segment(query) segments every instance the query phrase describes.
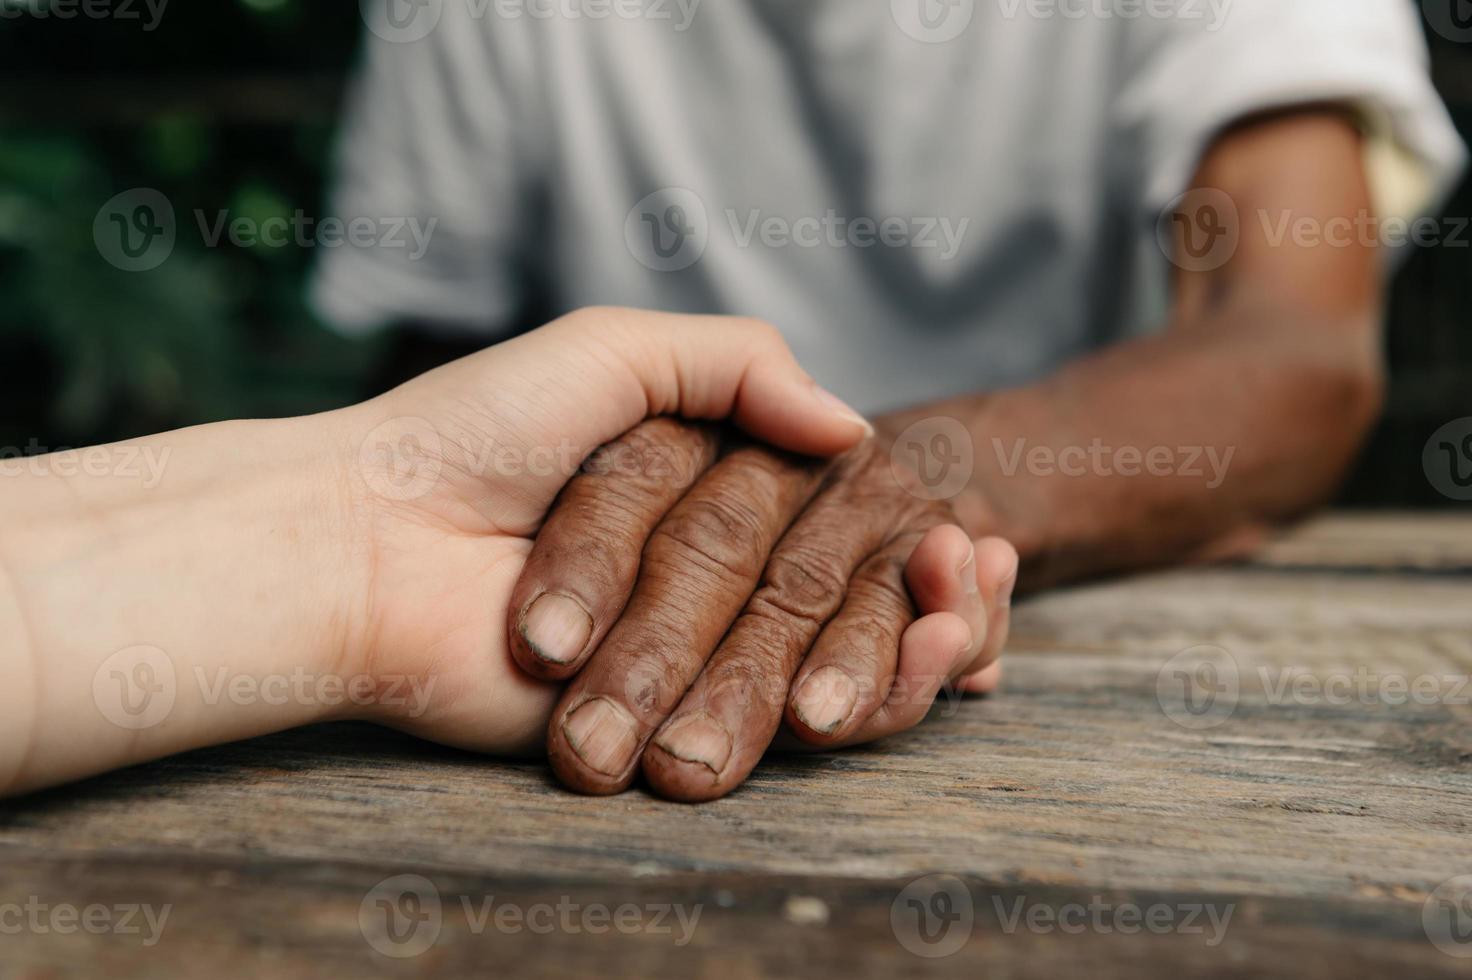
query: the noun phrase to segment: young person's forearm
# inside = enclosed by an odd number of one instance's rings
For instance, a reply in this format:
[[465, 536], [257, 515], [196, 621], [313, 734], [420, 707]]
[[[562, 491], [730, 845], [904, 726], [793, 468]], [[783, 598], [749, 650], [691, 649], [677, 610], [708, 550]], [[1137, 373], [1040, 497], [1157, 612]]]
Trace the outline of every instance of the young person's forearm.
[[344, 618], [332, 597], [347, 595], [332, 579], [362, 565], [335, 551], [353, 539], [332, 524], [342, 521], [340, 474], [322, 472], [323, 461], [344, 458], [313, 443], [335, 429], [303, 420], [222, 423], [68, 453], [1, 461], [0, 498], [6, 518], [0, 540], [0, 672], [7, 680], [0, 698], [0, 793], [24, 791], [193, 747], [274, 731], [323, 716], [323, 703], [293, 675], [331, 672]]
[[1249, 309], [1222, 309], [1217, 319], [1125, 344], [1079, 362], [1036, 385], [954, 400], [899, 414], [885, 424], [891, 433], [928, 414], [961, 418], [972, 435], [975, 474], [955, 505], [973, 533], [999, 533], [1015, 542], [1023, 556], [1025, 581], [1032, 585], [1173, 561], [1246, 530], [1290, 517], [1320, 502], [1333, 491], [1375, 417], [1381, 397], [1375, 328], [1370, 324], [1313, 326]]
[[167, 754], [328, 718], [362, 716], [461, 747], [497, 753], [534, 745], [546, 730], [557, 688], [521, 673], [510, 656], [507, 609], [533, 533], [587, 452], [655, 413], [731, 421], [753, 437], [798, 454], [836, 455], [854, 447], [871, 429], [866, 421], [814, 385], [772, 326], [754, 321], [593, 307], [433, 371], [366, 403], [310, 418], [218, 424], [72, 453], [0, 462], [0, 770], [0, 797]]

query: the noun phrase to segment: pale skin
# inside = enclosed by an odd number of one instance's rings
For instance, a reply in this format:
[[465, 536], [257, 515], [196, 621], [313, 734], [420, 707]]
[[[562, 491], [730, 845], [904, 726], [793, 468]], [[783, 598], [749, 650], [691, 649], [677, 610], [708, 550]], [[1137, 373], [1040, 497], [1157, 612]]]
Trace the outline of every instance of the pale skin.
[[[108, 447], [104, 457], [166, 459], [156, 485], [119, 468], [78, 466], [76, 456], [41, 457], [0, 481], [0, 677], [0, 794], [22, 793], [179, 751], [326, 720], [364, 717], [458, 746], [490, 753], [538, 748], [559, 689], [516, 670], [506, 641], [510, 594], [548, 507], [586, 454], [646, 418], [730, 419], [753, 437], [797, 453], [831, 457], [868, 437], [868, 424], [810, 382], [770, 326], [750, 321], [597, 309], [575, 313], [539, 331], [438, 369], [373, 401], [311, 418], [212, 424]], [[963, 588], [954, 562], [971, 544], [954, 527], [937, 529], [910, 562], [916, 580], [954, 580], [902, 637], [918, 669], [948, 671], [984, 628], [975, 591]], [[171, 686], [162, 716], [148, 721], [147, 706]]]
[[[829, 748], [878, 737], [915, 723], [911, 704], [896, 711], [888, 697], [900, 672], [894, 640], [913, 621], [916, 583], [902, 571], [930, 527], [955, 522], [976, 539], [989, 637], [956, 678], [961, 689], [983, 692], [995, 686], [1012, 582], [1028, 588], [1126, 569], [1244, 552], [1273, 524], [1309, 509], [1330, 495], [1378, 412], [1381, 394], [1380, 315], [1383, 279], [1373, 241], [1331, 246], [1269, 237], [1284, 214], [1325, 227], [1333, 219], [1373, 214], [1357, 128], [1336, 108], [1305, 107], [1243, 122], [1220, 136], [1201, 163], [1192, 187], [1224, 192], [1236, 205], [1242, 239], [1233, 255], [1217, 268], [1179, 272], [1166, 329], [1081, 360], [1038, 384], [924, 405], [876, 420], [879, 436], [827, 466], [816, 489], [814, 472], [758, 447], [715, 454], [702, 430], [670, 423], [637, 429], [626, 440], [670, 448], [699, 461], [700, 479], [690, 487], [645, 493], [634, 478], [598, 475], [574, 481], [538, 539], [514, 599], [511, 644], [518, 663], [532, 676], [571, 680], [547, 734], [552, 766], [565, 784], [588, 793], [618, 792], [641, 772], [655, 790], [674, 799], [701, 800], [724, 795], [746, 778], [780, 727], [808, 744]], [[888, 446], [912, 423], [939, 415], [963, 425], [975, 450], [973, 478], [949, 500], [917, 503], [892, 468]], [[1140, 454], [1061, 470], [1045, 465], [1096, 444]], [[1167, 449], [1180, 472], [1146, 471], [1146, 452]]]

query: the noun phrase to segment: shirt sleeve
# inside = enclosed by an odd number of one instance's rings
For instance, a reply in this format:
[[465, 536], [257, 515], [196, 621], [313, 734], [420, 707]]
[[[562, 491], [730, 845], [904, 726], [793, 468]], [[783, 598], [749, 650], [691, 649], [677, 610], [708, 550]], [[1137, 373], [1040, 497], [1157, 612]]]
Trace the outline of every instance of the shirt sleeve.
[[1313, 102], [1336, 102], [1356, 111], [1366, 132], [1366, 165], [1378, 217], [1410, 219], [1442, 204], [1464, 166], [1465, 150], [1430, 80], [1424, 34], [1412, 0], [1170, 0], [1175, 15], [1141, 19], [1140, 30], [1132, 31], [1112, 124], [1132, 156], [1125, 170], [1150, 226], [1161, 209], [1187, 188], [1192, 175], [1214, 137], [1234, 120], [1262, 111]]
[[510, 77], [517, 67], [495, 54], [487, 22], [470, 19], [466, 3], [428, 7], [440, 11], [439, 19], [425, 36], [411, 40], [366, 32], [360, 66], [350, 88], [335, 159], [329, 213], [350, 227], [354, 219], [370, 218], [381, 232], [371, 244], [362, 239], [318, 249], [307, 300], [320, 318], [343, 333], [364, 334], [404, 318], [429, 323], [450, 331], [492, 335], [504, 329], [522, 303], [516, 247], [528, 199], [526, 151], [512, 94], [518, 89]]

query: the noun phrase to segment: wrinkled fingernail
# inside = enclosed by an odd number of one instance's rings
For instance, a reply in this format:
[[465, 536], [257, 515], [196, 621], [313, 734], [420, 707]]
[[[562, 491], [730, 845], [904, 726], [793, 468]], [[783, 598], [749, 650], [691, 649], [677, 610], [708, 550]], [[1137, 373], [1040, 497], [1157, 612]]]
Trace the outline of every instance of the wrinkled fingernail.
[[821, 734], [831, 734], [839, 728], [852, 711], [858, 696], [858, 689], [853, 679], [846, 673], [836, 667], [823, 667], [810, 676], [798, 692], [793, 703], [794, 712], [800, 721], [810, 729]]
[[573, 750], [586, 765], [603, 775], [618, 776], [625, 771], [638, 744], [638, 740], [633, 721], [624, 710], [605, 698], [593, 698], [579, 707], [563, 722], [563, 732]]
[[865, 431], [870, 435], [875, 434], [872, 424], [845, 402], [829, 391], [814, 383], [813, 389], [819, 400], [832, 411], [850, 421], [856, 422], [864, 427]]
[[975, 549], [974, 544], [969, 547], [967, 556], [958, 569], [958, 575], [961, 581], [964, 593], [969, 596], [980, 594], [975, 565]]
[[690, 715], [677, 720], [655, 739], [655, 744], [671, 755], [683, 761], [706, 766], [716, 777], [720, 774], [729, 759], [732, 749], [732, 739], [730, 733], [710, 716], [702, 712]]
[[556, 664], [567, 664], [577, 659], [591, 636], [593, 624], [589, 615], [577, 601], [563, 594], [548, 592], [537, 597], [527, 609], [521, 620], [520, 633], [534, 654], [542, 660]]

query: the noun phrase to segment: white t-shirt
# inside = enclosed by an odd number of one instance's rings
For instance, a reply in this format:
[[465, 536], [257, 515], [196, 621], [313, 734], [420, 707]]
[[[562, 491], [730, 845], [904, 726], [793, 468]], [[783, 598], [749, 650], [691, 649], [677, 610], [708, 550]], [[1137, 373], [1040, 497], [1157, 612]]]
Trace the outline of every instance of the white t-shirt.
[[1463, 148], [1427, 78], [1425, 46], [1414, 0], [376, 0], [364, 9], [371, 30], [343, 132], [333, 216], [417, 221], [425, 243], [404, 232], [322, 251], [311, 298], [324, 319], [351, 333], [408, 317], [497, 338], [533, 288], [560, 310], [597, 303], [762, 316], [777, 324], [809, 371], [852, 403], [871, 410], [1029, 380], [1088, 350], [1161, 324], [1170, 269], [1155, 236], [1160, 210], [1184, 190], [1211, 137], [1231, 120], [1264, 108], [1332, 98], [1358, 107], [1379, 138], [1375, 161], [1400, 161], [1396, 183], [1375, 172], [1378, 210], [1397, 215], [1436, 205], [1462, 167]]

